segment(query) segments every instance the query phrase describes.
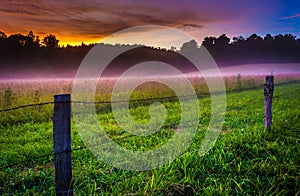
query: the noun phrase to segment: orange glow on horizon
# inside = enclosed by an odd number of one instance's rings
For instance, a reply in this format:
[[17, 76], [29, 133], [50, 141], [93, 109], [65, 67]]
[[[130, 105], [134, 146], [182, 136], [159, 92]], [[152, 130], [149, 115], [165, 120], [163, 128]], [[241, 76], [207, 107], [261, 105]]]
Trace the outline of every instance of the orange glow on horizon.
[[69, 37], [71, 36], [62, 36], [56, 35], [56, 37], [59, 41], [59, 45], [60, 47], [64, 46], [66, 47], [68, 45], [73, 46], [77, 46], [82, 45], [83, 42], [86, 45], [92, 44], [96, 44], [102, 41], [105, 37], [94, 38], [90, 38], [83, 36]]
[[[75, 37], [70, 36], [56, 35], [55, 33], [51, 33], [56, 36], [56, 37], [59, 41], [59, 46], [62, 47], [62, 46], [66, 47], [67, 45], [74, 46], [81, 46], [83, 42], [86, 45], [93, 44], [97, 44], [99, 43], [107, 37], [103, 35], [95, 38], [90, 38], [92, 37], [82, 35], [80, 36], [73, 36]], [[41, 39], [40, 37], [41, 40], [47, 35], [43, 35]]]

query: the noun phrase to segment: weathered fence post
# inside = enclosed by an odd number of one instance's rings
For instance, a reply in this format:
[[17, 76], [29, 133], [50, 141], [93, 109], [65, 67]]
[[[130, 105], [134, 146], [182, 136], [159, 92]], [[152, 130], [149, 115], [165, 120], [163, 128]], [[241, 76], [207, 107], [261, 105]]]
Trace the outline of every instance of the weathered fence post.
[[264, 91], [265, 109], [265, 126], [266, 130], [270, 130], [271, 129], [272, 121], [272, 100], [274, 89], [274, 76], [272, 75], [270, 76], [266, 76], [266, 83], [264, 85]]
[[72, 196], [73, 194], [72, 172], [71, 153], [71, 134], [70, 136], [71, 130], [71, 111], [70, 96], [71, 95], [67, 94], [54, 95], [54, 106], [53, 129], [54, 148], [55, 166], [55, 172], [56, 194], [58, 196], [63, 196], [67, 195]]

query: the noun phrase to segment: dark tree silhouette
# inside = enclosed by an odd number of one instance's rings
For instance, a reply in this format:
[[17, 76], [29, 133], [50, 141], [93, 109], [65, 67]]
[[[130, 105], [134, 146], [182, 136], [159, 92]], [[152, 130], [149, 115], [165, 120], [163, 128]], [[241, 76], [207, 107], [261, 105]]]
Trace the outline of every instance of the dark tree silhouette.
[[10, 35], [8, 38], [8, 41], [13, 45], [18, 46], [16, 45], [21, 46], [25, 46], [26, 40], [26, 36], [25, 36], [21, 34], [12, 34], [14, 35]]
[[40, 45], [40, 43], [39, 36], [35, 36], [33, 32], [34, 31], [29, 31], [28, 35], [27, 36], [27, 41], [26, 46], [31, 47], [39, 47]]
[[212, 37], [207, 37], [203, 39], [202, 45], [206, 47], [211, 54], [219, 65], [229, 65], [251, 63], [269, 63], [300, 62], [300, 39], [293, 35], [289, 34], [281, 35], [281, 34], [273, 36], [270, 34], [266, 34], [265, 37], [258, 36], [257, 34], [253, 34], [247, 38], [241, 36], [233, 37], [232, 42], [230, 40], [226, 35], [222, 35], [218, 38]]
[[[38, 69], [49, 68], [54, 72], [58, 74], [65, 72], [75, 73], [83, 58], [95, 44], [83, 44], [76, 46], [59, 47], [59, 41], [56, 36], [50, 34], [43, 38], [41, 43], [40, 38], [31, 31], [26, 35], [18, 34], [14, 34], [7, 36], [4, 32], [0, 31], [0, 70], [22, 70], [28, 68], [32, 70]], [[260, 63], [300, 63], [300, 39], [293, 35], [289, 34], [284, 34], [275, 35], [267, 34], [263, 37], [256, 34], [246, 37], [238, 36], [231, 39], [224, 34], [217, 37], [205, 37], [202, 44], [210, 53], [219, 66], [223, 66], [239, 64]], [[137, 50], [133, 53], [127, 53], [122, 59], [122, 61], [116, 61], [113, 69], [120, 70], [123, 68], [123, 61], [128, 64], [133, 63], [138, 55], [141, 58], [136, 62], [141, 62], [153, 59], [163, 59], [178, 67], [183, 66], [182, 70], [192, 70], [192, 68], [186, 67], [187, 63], [183, 63], [182, 59], [176, 56], [176, 48], [173, 47], [169, 50], [162, 48], [148, 47], [140, 45], [133, 45], [139, 47], [145, 47], [141, 50]], [[199, 47], [194, 39], [185, 43], [180, 47], [180, 51], [184, 53], [190, 53]], [[99, 47], [104, 47], [106, 52], [111, 52], [123, 48], [129, 49], [133, 46], [121, 44], [112, 45], [108, 44], [99, 44]]]
[[50, 34], [45, 37], [44, 38], [42, 42], [45, 46], [47, 48], [53, 48], [51, 49], [57, 48], [59, 47], [58, 42], [59, 44], [59, 40], [57, 40], [55, 35]]
[[202, 43], [203, 47], [204, 46], [209, 50], [211, 50], [213, 47], [216, 41], [216, 37], [205, 37]]
[[233, 42], [236, 43], [243, 43], [245, 40], [246, 39], [242, 36], [236, 36], [238, 37], [233, 37]]
[[230, 40], [231, 39], [227, 37], [226, 34], [223, 34], [220, 36], [216, 39], [215, 38], [215, 43], [216, 47], [221, 48], [219, 49], [223, 49], [226, 48], [229, 44]]
[[7, 37], [7, 36], [4, 32], [0, 31], [0, 40], [6, 39]]

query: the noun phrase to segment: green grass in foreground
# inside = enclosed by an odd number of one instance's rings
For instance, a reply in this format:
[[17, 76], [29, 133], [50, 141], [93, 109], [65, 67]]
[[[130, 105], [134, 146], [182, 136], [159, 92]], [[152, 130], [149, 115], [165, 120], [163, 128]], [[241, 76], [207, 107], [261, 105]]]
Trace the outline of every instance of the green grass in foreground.
[[[275, 90], [273, 105], [273, 119], [274, 125], [271, 131], [264, 131], [263, 121], [264, 115], [263, 90], [259, 89], [228, 93], [227, 98], [228, 109], [225, 122], [220, 136], [212, 149], [202, 157], [198, 155], [201, 141], [209, 121], [210, 109], [209, 105], [210, 101], [209, 97], [199, 99], [201, 117], [200, 121], [201, 125], [192, 143], [186, 152], [168, 164], [152, 170], [143, 172], [134, 172], [117, 169], [110, 166], [97, 159], [88, 149], [74, 151], [72, 156], [73, 166], [74, 190], [76, 194], [85, 195], [109, 194], [120, 195], [128, 194], [145, 195], [192, 195], [233, 194], [266, 195], [295, 195], [300, 194], [300, 110], [299, 106], [300, 84], [293, 84], [277, 86]], [[29, 115], [23, 114], [23, 120], [16, 120], [14, 112], [2, 114], [0, 138], [1, 159], [0, 184], [0, 193], [4, 195], [16, 194], [27, 195], [51, 195], [55, 194], [53, 157], [45, 157], [37, 160], [6, 168], [2, 167], [33, 157], [53, 152], [51, 113], [50, 106], [44, 106], [43, 112], [36, 112], [36, 107]], [[174, 134], [173, 130], [179, 121], [178, 103], [174, 102], [170, 103], [166, 102], [165, 106], [169, 109], [167, 123], [175, 126], [163, 126], [161, 132], [149, 137], [130, 137], [129, 133], [125, 133], [117, 125], [111, 113], [100, 114], [99, 118], [106, 128], [105, 130], [112, 139], [124, 147], [140, 150], [144, 148], [150, 148], [164, 144]], [[72, 143], [74, 149], [84, 146], [74, 125], [72, 131]], [[141, 106], [130, 110], [137, 120], [142, 121], [141, 116], [147, 112], [147, 106]], [[40, 114], [42, 119], [35, 119]]]

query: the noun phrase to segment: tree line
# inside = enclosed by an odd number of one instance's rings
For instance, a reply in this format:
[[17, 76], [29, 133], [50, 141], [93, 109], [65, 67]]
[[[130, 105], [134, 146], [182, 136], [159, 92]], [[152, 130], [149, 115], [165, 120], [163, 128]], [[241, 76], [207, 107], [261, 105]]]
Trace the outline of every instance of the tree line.
[[205, 37], [201, 45], [205, 46], [218, 63], [225, 64], [261, 63], [291, 63], [300, 62], [300, 39], [295, 36], [291, 34], [280, 34], [273, 36], [271, 34], [267, 34], [263, 37], [253, 34], [246, 38], [241, 36], [235, 37], [234, 36], [232, 40], [224, 34], [217, 38], [215, 37]]
[[[59, 73], [66, 70], [75, 72], [86, 54], [96, 44], [91, 44], [87, 45], [83, 43], [77, 46], [60, 46], [59, 41], [56, 36], [50, 34], [41, 39], [31, 31], [27, 35], [15, 34], [8, 36], [3, 32], [0, 31], [0, 68], [5, 70], [6, 68], [13, 69], [24, 69], [22, 68], [42, 69], [45, 67], [49, 67], [55, 72]], [[217, 37], [205, 37], [202, 44], [210, 53], [219, 66], [250, 63], [293, 63], [300, 62], [300, 39], [291, 34], [279, 34], [274, 36], [270, 34], [265, 35], [264, 37], [254, 34], [246, 38], [241, 36], [230, 38], [224, 34]], [[133, 58], [140, 57], [135, 63], [154, 59], [158, 60], [163, 59], [171, 63], [177, 63], [179, 67], [184, 60], [175, 54], [177, 50], [174, 46], [169, 49], [149, 47], [138, 45], [142, 48], [139, 50], [134, 50], [135, 54], [129, 53], [123, 56], [122, 60], [115, 61], [116, 66], [122, 66], [124, 61], [133, 63]], [[192, 40], [183, 44], [179, 50], [186, 51], [193, 49], [198, 48], [196, 40]], [[116, 45], [102, 44], [100, 45], [109, 51], [119, 47], [131, 48], [129, 45], [116, 44]], [[171, 57], [171, 61], [166, 59]]]

